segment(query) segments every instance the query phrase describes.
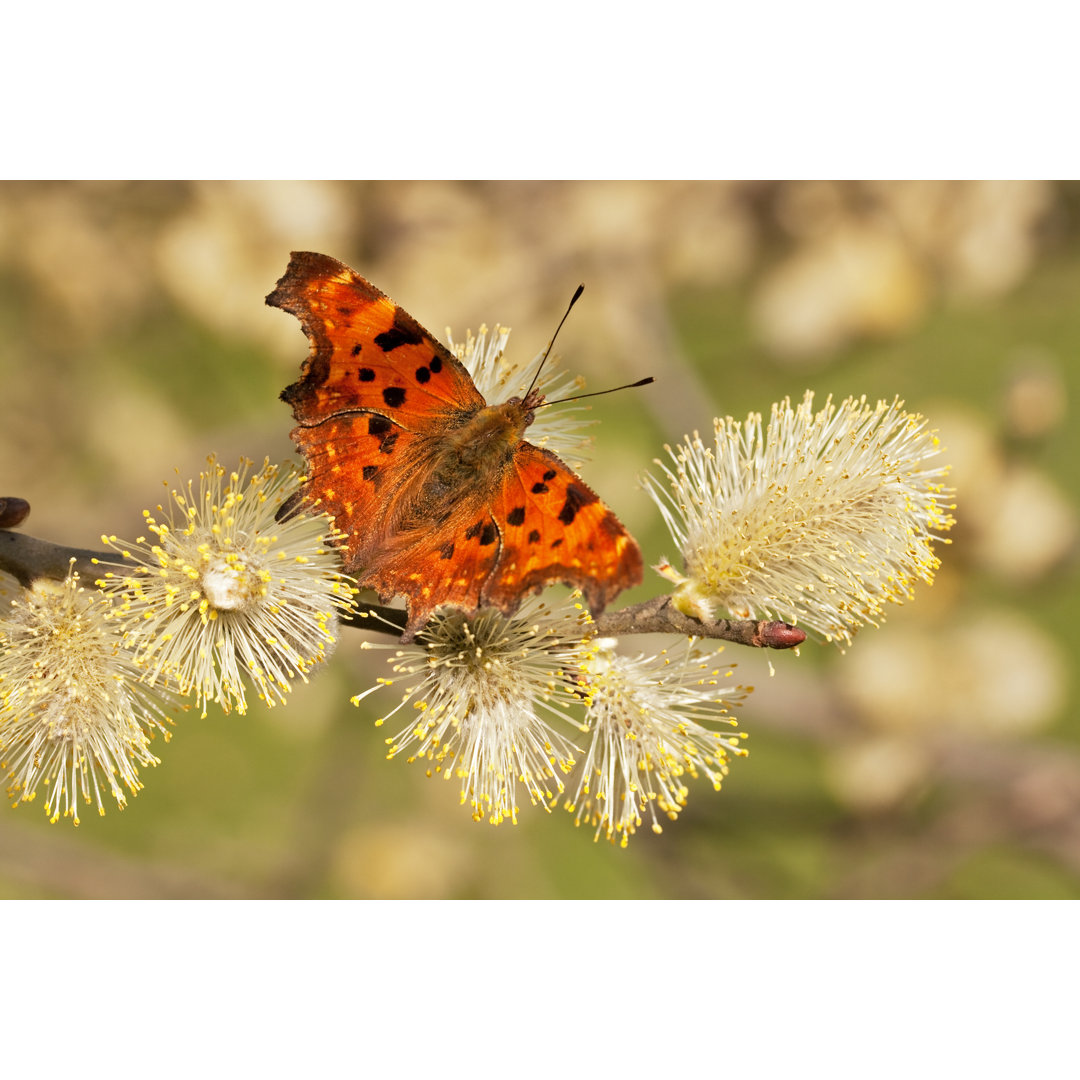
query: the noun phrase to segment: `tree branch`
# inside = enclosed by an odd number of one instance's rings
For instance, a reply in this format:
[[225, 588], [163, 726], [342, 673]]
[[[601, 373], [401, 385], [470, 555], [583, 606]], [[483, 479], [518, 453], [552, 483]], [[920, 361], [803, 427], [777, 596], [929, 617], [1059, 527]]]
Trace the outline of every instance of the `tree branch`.
[[[61, 546], [23, 534], [0, 529], [0, 568], [13, 576], [26, 588], [40, 578], [63, 580], [67, 575], [73, 559], [76, 569], [83, 578], [94, 580], [101, 575], [100, 564], [123, 565], [122, 557], [113, 553]], [[2, 500], [9, 504], [15, 500]]]
[[796, 647], [806, 640], [805, 632], [787, 623], [767, 620], [737, 620], [721, 619], [705, 622], [679, 612], [672, 604], [670, 595], [663, 595], [623, 609], [604, 613], [595, 619], [599, 635], [616, 636], [635, 633], [666, 633], [723, 640], [751, 647], [781, 649]]
[[[805, 641], [805, 632], [784, 622], [763, 620], [717, 620], [705, 623], [681, 613], [670, 604], [670, 595], [663, 595], [617, 611], [606, 612], [594, 620], [598, 636], [620, 636], [639, 633], [663, 633], [717, 639], [751, 647], [781, 649], [796, 647]], [[407, 619], [405, 610], [374, 604], [364, 604], [352, 615], [342, 619], [342, 624], [398, 637], [404, 630]]]
[[[804, 643], [806, 636], [803, 631], [784, 622], [765, 620], [719, 620], [704, 622], [679, 612], [672, 604], [670, 595], [663, 595], [623, 609], [606, 612], [594, 620], [598, 636], [620, 636], [642, 633], [662, 633], [716, 639], [756, 648], [788, 649]], [[65, 579], [73, 559], [76, 571], [89, 580], [99, 578], [101, 564], [124, 566], [122, 557], [114, 553], [66, 547], [0, 528], [0, 568], [11, 574], [26, 588], [37, 578]], [[406, 611], [375, 604], [367, 604], [342, 620], [342, 625], [398, 636], [405, 632]], [[0, 521], [21, 511], [17, 505], [12, 513], [7, 509], [23, 500], [0, 499]]]

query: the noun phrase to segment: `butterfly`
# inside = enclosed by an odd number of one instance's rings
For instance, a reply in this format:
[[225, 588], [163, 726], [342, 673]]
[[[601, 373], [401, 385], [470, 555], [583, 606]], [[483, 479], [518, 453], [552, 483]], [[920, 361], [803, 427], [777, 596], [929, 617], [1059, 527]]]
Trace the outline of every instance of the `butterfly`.
[[287, 270], [265, 302], [297, 316], [311, 344], [298, 381], [281, 392], [297, 423], [290, 436], [307, 462], [307, 480], [297, 497], [300, 503], [331, 516], [340, 534], [344, 567], [361, 585], [375, 589], [383, 602], [404, 595], [409, 613], [403, 639], [409, 641], [437, 608], [446, 604], [470, 613], [486, 605], [511, 615], [525, 597], [559, 581], [580, 588], [595, 615], [624, 588], [641, 583], [643, 564], [639, 546], [600, 498], [558, 456], [523, 439], [545, 397], [537, 390], [488, 405], [461, 362], [399, 306], [345, 264], [313, 252], [293, 252]]

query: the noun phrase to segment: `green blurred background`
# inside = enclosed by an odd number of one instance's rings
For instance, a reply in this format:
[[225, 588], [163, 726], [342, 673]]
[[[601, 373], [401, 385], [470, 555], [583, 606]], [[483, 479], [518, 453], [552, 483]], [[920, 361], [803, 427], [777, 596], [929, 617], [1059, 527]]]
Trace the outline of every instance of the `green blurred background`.
[[[438, 334], [501, 322], [514, 328], [509, 349], [530, 356], [545, 344], [579, 281], [587, 288], [560, 338], [559, 354], [596, 389], [653, 374], [657, 384], [594, 403], [596, 445], [583, 473], [640, 540], [649, 563], [675, 553], [651, 504], [634, 483], [667, 441], [804, 391], [903, 399], [939, 430], [954, 468], [958, 521], [936, 582], [846, 651], [808, 642], [796, 657], [727, 647], [740, 681], [757, 687], [739, 715], [751, 756], [735, 762], [722, 793], [695, 784], [685, 813], [658, 836], [642, 830], [623, 851], [574, 826], [570, 814], [524, 806], [519, 826], [473, 824], [455, 786], [384, 755], [384, 731], [348, 703], [384, 666], [348, 631], [330, 663], [283, 708], [184, 716], [128, 809], [49, 826], [38, 801], [0, 812], [0, 894], [12, 897], [813, 898], [844, 897], [1080, 897], [1080, 724], [1069, 613], [1075, 605], [1079, 434], [1070, 409], [1080, 394], [1080, 186], [1047, 182], [20, 183], [0, 184], [0, 494], [27, 498], [34, 509], [23, 530], [58, 543], [95, 547], [102, 532], [139, 535], [142, 509], [161, 502], [165, 482], [197, 476], [206, 456], [292, 459], [289, 410], [276, 396], [297, 374], [307, 347], [295, 319], [262, 304], [295, 249], [321, 250], [352, 265]], [[628, 601], [661, 591], [654, 575]]]

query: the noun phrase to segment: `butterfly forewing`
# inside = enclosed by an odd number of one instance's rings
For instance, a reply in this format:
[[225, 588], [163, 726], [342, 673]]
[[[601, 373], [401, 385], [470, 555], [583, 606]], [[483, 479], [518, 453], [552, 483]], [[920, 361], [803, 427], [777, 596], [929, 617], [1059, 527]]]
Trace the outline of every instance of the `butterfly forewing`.
[[289, 267], [266, 302], [298, 316], [313, 346], [304, 366], [301, 379], [282, 392], [300, 424], [317, 423], [338, 412], [369, 409], [380, 412], [410, 431], [436, 430], [449, 416], [482, 408], [485, 403], [462, 364], [399, 306], [347, 266], [327, 256], [309, 252], [293, 253]]

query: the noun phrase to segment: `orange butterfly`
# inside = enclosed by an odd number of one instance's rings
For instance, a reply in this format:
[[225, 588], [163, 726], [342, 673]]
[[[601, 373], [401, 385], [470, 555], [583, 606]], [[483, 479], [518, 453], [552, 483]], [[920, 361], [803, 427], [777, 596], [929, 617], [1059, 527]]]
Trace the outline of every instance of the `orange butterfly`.
[[298, 251], [266, 303], [297, 315], [312, 346], [299, 380], [282, 391], [298, 423], [290, 435], [308, 463], [308, 480], [298, 499], [331, 515], [341, 533], [345, 569], [385, 600], [404, 594], [409, 609], [405, 638], [410, 639], [440, 604], [471, 611], [489, 605], [511, 614], [525, 597], [556, 581], [580, 587], [595, 614], [623, 589], [642, 581], [642, 555], [636, 542], [594, 492], [559, 457], [522, 439], [544, 397], [539, 391], [488, 406], [463, 365], [399, 306], [345, 265], [325, 255]]

